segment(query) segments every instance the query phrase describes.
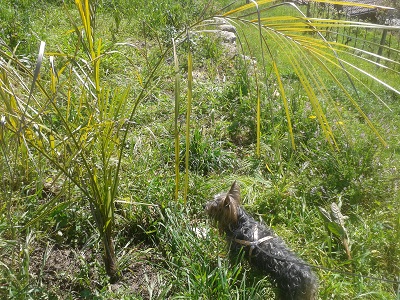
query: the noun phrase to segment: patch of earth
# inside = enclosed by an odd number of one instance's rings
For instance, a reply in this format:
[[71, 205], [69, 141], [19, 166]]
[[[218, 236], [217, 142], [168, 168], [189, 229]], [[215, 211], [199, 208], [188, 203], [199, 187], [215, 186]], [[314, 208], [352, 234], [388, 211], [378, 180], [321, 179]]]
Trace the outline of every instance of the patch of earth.
[[37, 282], [52, 295], [57, 295], [57, 299], [86, 298], [91, 298], [99, 293], [99, 291], [107, 289], [111, 292], [116, 294], [121, 293], [142, 299], [150, 299], [150, 292], [157, 294], [162, 287], [158, 284], [160, 271], [157, 268], [157, 258], [151, 256], [148, 251], [141, 249], [134, 249], [128, 254], [124, 254], [129, 256], [129, 264], [122, 266], [121, 274], [121, 278], [116, 284], [110, 284], [102, 266], [103, 262], [100, 253], [96, 253], [91, 249], [76, 249], [40, 246], [36, 245], [36, 249], [31, 253], [29, 270], [33, 280]]

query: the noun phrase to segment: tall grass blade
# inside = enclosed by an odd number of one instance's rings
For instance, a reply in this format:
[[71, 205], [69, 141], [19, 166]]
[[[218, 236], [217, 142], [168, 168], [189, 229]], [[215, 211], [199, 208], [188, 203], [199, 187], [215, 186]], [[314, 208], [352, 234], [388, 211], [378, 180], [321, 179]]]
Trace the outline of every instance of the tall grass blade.
[[35, 68], [33, 75], [33, 78], [29, 95], [28, 100], [26, 105], [26, 109], [28, 106], [34, 90], [35, 85], [39, 75], [44, 55], [45, 47], [45, 42], [43, 41], [41, 41], [39, 49], [39, 51]]
[[[261, 105], [260, 90], [257, 83], [257, 98], [256, 119], [256, 154], [258, 158], [260, 156], [261, 134]], [[254, 5], [257, 11], [257, 22], [259, 33], [260, 50], [261, 50], [262, 63], [264, 74], [265, 72], [265, 68], [266, 66], [264, 56], [263, 37], [262, 33], [261, 18], [259, 7], [256, 1], [252, 0], [250, 0]]]
[[175, 158], [175, 200], [178, 200], [179, 193], [180, 171], [180, 144], [179, 133], [178, 122], [179, 114], [180, 96], [179, 98], [180, 92], [180, 82], [179, 65], [177, 53], [176, 48], [175, 39], [172, 39], [173, 45], [174, 62], [175, 74], [175, 88], [174, 95], [175, 93], [174, 118], [174, 124]]
[[[185, 171], [184, 194], [184, 203], [186, 204], [188, 194], [189, 184], [189, 168], [190, 146], [190, 119], [191, 115], [192, 95], [192, 87], [193, 77], [192, 70], [193, 66], [192, 53], [189, 46], [188, 55], [188, 86], [187, 97], [186, 120], [186, 132], [185, 139], [186, 143], [185, 162]], [[189, 36], [188, 39], [189, 41]]]

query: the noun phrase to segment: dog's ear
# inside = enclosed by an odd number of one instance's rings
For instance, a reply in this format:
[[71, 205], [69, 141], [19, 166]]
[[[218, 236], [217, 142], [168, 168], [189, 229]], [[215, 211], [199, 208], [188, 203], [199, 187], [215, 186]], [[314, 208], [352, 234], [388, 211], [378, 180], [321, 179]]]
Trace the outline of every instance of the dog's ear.
[[229, 193], [228, 193], [225, 198], [224, 201], [224, 206], [225, 208], [229, 208], [231, 203], [232, 199]]
[[230, 196], [235, 201], [238, 203], [240, 203], [240, 188], [236, 181], [234, 181], [227, 195], [227, 199]]

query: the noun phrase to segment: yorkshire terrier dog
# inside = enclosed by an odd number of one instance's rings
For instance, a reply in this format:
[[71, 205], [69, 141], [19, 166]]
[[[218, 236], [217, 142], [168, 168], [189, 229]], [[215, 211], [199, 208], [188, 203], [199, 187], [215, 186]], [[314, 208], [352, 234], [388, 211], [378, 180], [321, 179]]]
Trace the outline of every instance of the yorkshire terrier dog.
[[228, 192], [216, 195], [212, 201], [208, 202], [205, 206], [205, 211], [218, 225], [220, 232], [224, 232], [229, 243], [232, 254], [236, 255], [243, 250], [251, 265], [268, 274], [274, 279], [281, 292], [282, 299], [301, 300], [312, 300], [317, 299], [318, 281], [316, 276], [308, 265], [286, 246], [285, 242], [278, 236], [274, 233], [272, 229], [262, 223], [258, 222], [246, 212], [240, 204], [240, 190], [238, 185], [235, 180]]

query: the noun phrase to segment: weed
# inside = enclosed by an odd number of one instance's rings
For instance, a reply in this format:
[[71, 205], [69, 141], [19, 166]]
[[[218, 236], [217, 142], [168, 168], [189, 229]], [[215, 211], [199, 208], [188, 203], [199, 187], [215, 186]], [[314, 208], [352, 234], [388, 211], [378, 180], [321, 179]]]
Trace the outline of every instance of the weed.
[[[218, 173], [227, 172], [233, 169], [234, 165], [234, 154], [225, 146], [223, 142], [217, 142], [207, 136], [205, 136], [203, 132], [198, 129], [194, 129], [191, 140], [189, 150], [190, 156], [190, 164], [189, 168], [191, 171], [203, 176], [207, 176], [211, 173]], [[185, 152], [185, 145], [181, 149], [182, 157]]]

